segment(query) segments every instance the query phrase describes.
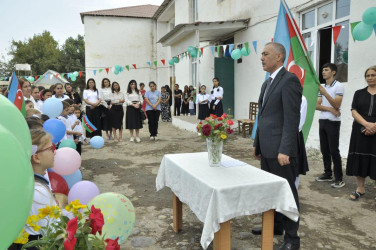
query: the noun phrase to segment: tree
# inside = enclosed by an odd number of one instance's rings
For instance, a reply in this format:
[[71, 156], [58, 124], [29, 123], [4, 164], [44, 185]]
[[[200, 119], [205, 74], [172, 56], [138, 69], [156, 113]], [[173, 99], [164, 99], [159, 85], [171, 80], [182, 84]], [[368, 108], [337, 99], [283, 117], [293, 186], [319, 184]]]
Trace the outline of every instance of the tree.
[[[60, 56], [59, 60], [60, 64], [59, 71], [64, 73], [66, 72], [83, 71], [85, 68], [85, 45], [84, 36], [78, 35], [76, 39], [71, 37], [68, 38], [62, 46], [60, 52]], [[76, 81], [72, 83], [76, 86], [82, 89], [85, 85], [84, 78], [78, 77]]]
[[44, 73], [49, 69], [53, 69], [56, 70], [61, 62], [59, 62], [60, 51], [58, 46], [58, 42], [54, 39], [48, 31], [45, 31], [41, 34], [36, 34], [31, 38], [24, 42], [20, 41], [11, 41], [11, 49], [9, 54], [14, 57], [10, 60], [10, 64], [25, 63], [31, 64], [31, 68], [34, 75], [40, 75]]

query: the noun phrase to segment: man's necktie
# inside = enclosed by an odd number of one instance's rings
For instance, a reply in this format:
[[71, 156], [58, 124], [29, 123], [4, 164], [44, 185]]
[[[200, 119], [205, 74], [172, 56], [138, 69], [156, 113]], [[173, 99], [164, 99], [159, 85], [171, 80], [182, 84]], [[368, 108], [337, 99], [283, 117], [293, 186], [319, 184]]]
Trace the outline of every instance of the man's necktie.
[[273, 78], [271, 77], [270, 76], [266, 82], [266, 87], [264, 92], [263, 101], [263, 106], [264, 104], [265, 98], [268, 91], [271, 85], [272, 80]]

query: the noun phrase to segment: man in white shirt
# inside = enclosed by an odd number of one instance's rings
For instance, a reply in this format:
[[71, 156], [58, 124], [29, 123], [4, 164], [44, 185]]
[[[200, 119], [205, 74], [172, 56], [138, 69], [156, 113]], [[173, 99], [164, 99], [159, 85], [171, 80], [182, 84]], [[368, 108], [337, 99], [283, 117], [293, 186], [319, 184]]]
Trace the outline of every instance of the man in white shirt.
[[316, 178], [316, 181], [332, 181], [332, 173], [331, 164], [333, 160], [334, 178], [335, 176], [334, 182], [331, 186], [334, 188], [340, 188], [344, 186], [343, 177], [342, 165], [339, 147], [339, 140], [341, 120], [340, 119], [340, 109], [344, 92], [344, 88], [340, 82], [334, 79], [337, 72], [337, 68], [335, 64], [329, 63], [323, 64], [322, 75], [326, 83], [320, 86], [320, 91], [316, 106], [316, 110], [321, 111], [319, 119], [319, 125], [320, 147], [323, 158], [324, 168], [324, 172], [321, 176]]

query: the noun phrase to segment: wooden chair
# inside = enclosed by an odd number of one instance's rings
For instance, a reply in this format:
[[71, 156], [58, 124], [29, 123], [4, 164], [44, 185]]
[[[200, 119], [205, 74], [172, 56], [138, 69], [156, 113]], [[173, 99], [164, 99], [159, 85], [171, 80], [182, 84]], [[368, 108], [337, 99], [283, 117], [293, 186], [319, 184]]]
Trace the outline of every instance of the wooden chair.
[[246, 133], [247, 129], [249, 131], [249, 135], [251, 135], [253, 127], [254, 124], [256, 119], [258, 108], [258, 103], [256, 102], [250, 102], [249, 113], [249, 119], [242, 119], [238, 120], [238, 133], [239, 135], [242, 131], [242, 137], [244, 138], [246, 137]]

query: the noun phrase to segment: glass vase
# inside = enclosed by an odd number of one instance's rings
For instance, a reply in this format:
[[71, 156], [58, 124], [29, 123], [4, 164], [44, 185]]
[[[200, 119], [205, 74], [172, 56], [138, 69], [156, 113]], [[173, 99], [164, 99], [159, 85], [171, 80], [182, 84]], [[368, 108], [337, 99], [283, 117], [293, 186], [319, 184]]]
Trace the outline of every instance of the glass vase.
[[215, 138], [208, 138], [206, 139], [207, 143], [208, 155], [209, 163], [210, 167], [218, 167], [221, 165], [221, 161], [223, 145], [223, 140], [222, 140]]

